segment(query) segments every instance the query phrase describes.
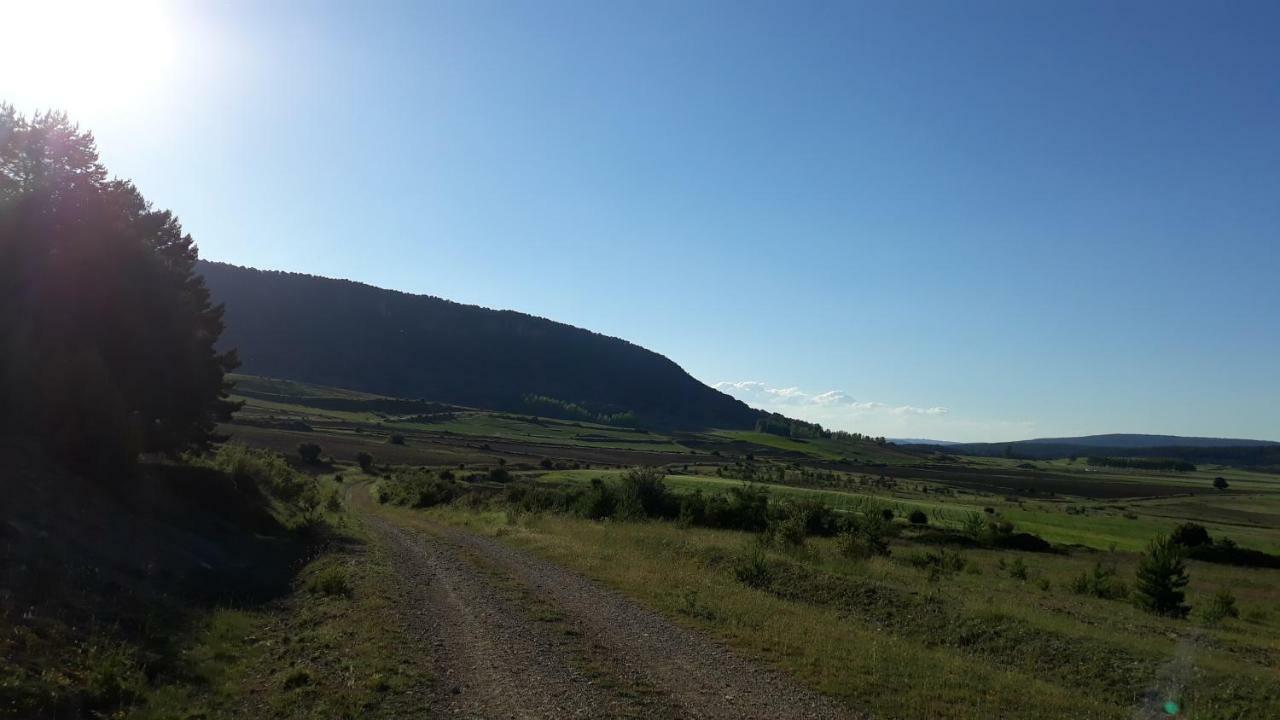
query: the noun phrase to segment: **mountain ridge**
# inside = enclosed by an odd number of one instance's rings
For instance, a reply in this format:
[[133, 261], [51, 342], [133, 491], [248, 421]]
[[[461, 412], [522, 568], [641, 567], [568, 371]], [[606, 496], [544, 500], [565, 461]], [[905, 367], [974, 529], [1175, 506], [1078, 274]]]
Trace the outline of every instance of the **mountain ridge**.
[[219, 346], [239, 349], [242, 372], [383, 394], [555, 416], [590, 417], [623, 422], [634, 420], [656, 425], [739, 428], [752, 427], [761, 412], [697, 380], [668, 358], [629, 341], [514, 310], [499, 310], [464, 304], [434, 296], [407, 293], [349, 280], [203, 261], [197, 267], [216, 302], [225, 304], [225, 329]]

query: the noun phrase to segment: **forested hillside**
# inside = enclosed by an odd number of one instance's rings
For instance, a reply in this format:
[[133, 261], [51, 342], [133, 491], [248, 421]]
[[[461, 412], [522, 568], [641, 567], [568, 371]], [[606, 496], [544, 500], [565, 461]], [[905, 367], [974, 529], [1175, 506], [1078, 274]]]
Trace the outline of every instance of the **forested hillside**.
[[373, 287], [355, 282], [203, 262], [198, 267], [217, 302], [226, 303], [224, 347], [238, 349], [244, 372], [405, 397], [626, 424], [638, 422], [668, 426], [745, 428], [753, 426], [759, 414], [740, 401], [700, 383], [668, 358], [625, 341], [515, 311], [499, 311]]

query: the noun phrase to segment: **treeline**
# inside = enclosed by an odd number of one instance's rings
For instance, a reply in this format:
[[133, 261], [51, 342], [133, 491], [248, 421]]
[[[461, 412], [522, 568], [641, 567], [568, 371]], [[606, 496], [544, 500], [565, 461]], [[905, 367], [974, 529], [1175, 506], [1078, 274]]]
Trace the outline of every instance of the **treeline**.
[[1197, 469], [1195, 465], [1187, 461], [1169, 458], [1108, 457], [1091, 456], [1086, 459], [1090, 465], [1104, 467], [1161, 471], [1193, 472]]
[[888, 444], [886, 437], [873, 437], [851, 432], [826, 430], [821, 424], [790, 418], [777, 413], [766, 413], [756, 420], [755, 431], [785, 437], [799, 439], [836, 439], [852, 441], [870, 441], [882, 446]]
[[593, 412], [583, 405], [569, 402], [546, 396], [529, 394], [522, 397], [524, 405], [523, 410], [540, 415], [568, 420], [576, 420], [632, 428], [640, 426], [640, 419], [634, 412], [628, 411], [609, 413]]

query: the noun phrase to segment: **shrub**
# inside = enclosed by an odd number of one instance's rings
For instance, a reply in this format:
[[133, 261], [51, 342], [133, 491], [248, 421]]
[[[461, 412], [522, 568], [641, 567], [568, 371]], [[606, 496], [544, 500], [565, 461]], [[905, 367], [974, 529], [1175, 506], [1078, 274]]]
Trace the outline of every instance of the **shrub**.
[[1183, 547], [1174, 542], [1170, 536], [1161, 536], [1151, 542], [1138, 566], [1135, 599], [1138, 606], [1152, 613], [1177, 618], [1185, 618], [1191, 608], [1185, 604], [1185, 588], [1189, 580], [1185, 568]]
[[908, 519], [911, 524], [916, 525], [924, 525], [928, 524], [928, 517], [921, 509], [915, 509], [909, 514]]
[[769, 516], [768, 490], [761, 486], [744, 483], [743, 485], [731, 488], [727, 494], [719, 494], [708, 497], [705, 508], [705, 525], [712, 527], [750, 531], [761, 531], [767, 528]]
[[1236, 605], [1236, 599], [1229, 589], [1223, 588], [1216, 592], [1209, 604], [1202, 609], [1201, 614], [1202, 619], [1206, 624], [1214, 625], [1228, 618], [1239, 618], [1239, 611]]
[[356, 459], [362, 471], [367, 473], [370, 472], [373, 467], [374, 461], [374, 456], [367, 452], [361, 452], [357, 454]]
[[1207, 530], [1201, 525], [1194, 523], [1183, 523], [1174, 529], [1171, 536], [1173, 542], [1184, 547], [1188, 548], [1211, 544], [1212, 540]]
[[281, 456], [265, 450], [253, 450], [240, 445], [229, 444], [221, 446], [210, 462], [214, 467], [230, 475], [237, 486], [251, 486], [264, 491], [281, 502], [292, 503], [300, 500], [309, 487], [308, 481], [291, 468]]
[[406, 440], [404, 435], [400, 434], [393, 434], [389, 436], [388, 441], [389, 444], [398, 445], [402, 446], [406, 444]]
[[489, 470], [487, 474], [487, 480], [490, 482], [506, 484], [512, 480], [511, 474], [505, 467], [500, 465]]
[[1225, 478], [1221, 477], [1216, 477], [1213, 482], [1214, 487], [1220, 490], [1224, 490], [1229, 487], [1229, 483]]
[[772, 578], [772, 573], [767, 559], [762, 549], [757, 545], [753, 545], [750, 551], [736, 559], [733, 567], [735, 578], [740, 582], [749, 587], [760, 589], [766, 588], [770, 585]]
[[981, 539], [983, 531], [985, 527], [985, 521], [982, 516], [975, 512], [970, 512], [965, 517], [962, 525], [964, 533], [976, 540]]
[[551, 470], [554, 466], [553, 461], [549, 458], [543, 458], [540, 462], [540, 467], [545, 470]]
[[827, 537], [833, 536], [839, 531], [840, 519], [828, 505], [816, 499], [806, 498], [804, 499], [788, 499], [771, 508], [770, 526], [778, 522], [789, 521], [797, 523], [804, 535], [822, 536]]
[[938, 574], [950, 574], [961, 571], [966, 566], [966, 560], [961, 553], [943, 548], [928, 551], [923, 553], [915, 552], [907, 558], [908, 563], [918, 569], [926, 569], [930, 571], [930, 576], [934, 577]]
[[1028, 580], [1028, 568], [1022, 558], [1015, 558], [1008, 566], [1009, 577], [1022, 581]]
[[1092, 571], [1083, 573], [1072, 580], [1069, 585], [1072, 592], [1083, 595], [1088, 595], [1103, 599], [1121, 599], [1127, 597], [1129, 593], [1128, 586], [1118, 580], [1115, 566], [1108, 566], [1099, 561], [1095, 563]]
[[983, 532], [979, 535], [979, 541], [993, 547], [1012, 550], [1019, 550], [1031, 552], [1050, 552], [1052, 548], [1051, 544], [1034, 534], [1022, 532], [1016, 532], [1015, 526], [1012, 522], [989, 517]]
[[766, 532], [766, 538], [770, 543], [784, 546], [803, 547], [806, 537], [806, 523], [807, 517], [804, 509], [794, 503], [788, 503], [772, 516]]
[[1239, 547], [1231, 538], [1224, 538], [1210, 544], [1189, 548], [1186, 552], [1188, 558], [1208, 562], [1246, 567], [1259, 567], [1280, 569], [1280, 556], [1257, 550]]
[[298, 452], [303, 461], [309, 464], [318, 464], [322, 450], [320, 445], [313, 443], [301, 443], [298, 447]]
[[674, 516], [678, 510], [678, 502], [673, 500], [667, 491], [664, 480], [666, 473], [664, 469], [659, 467], [635, 467], [626, 471], [622, 478], [618, 493], [618, 516], [623, 519], [633, 520]]
[[336, 513], [341, 512], [343, 506], [340, 494], [337, 490], [334, 490], [329, 493], [325, 504], [326, 510], [332, 513]]
[[843, 556], [858, 559], [876, 556], [886, 556], [890, 554], [887, 538], [888, 525], [879, 514], [872, 514], [850, 524], [839, 537], [837, 545]]
[[577, 514], [588, 519], [597, 520], [613, 516], [617, 511], [617, 494], [598, 477], [591, 480], [591, 487], [578, 500], [576, 504]]

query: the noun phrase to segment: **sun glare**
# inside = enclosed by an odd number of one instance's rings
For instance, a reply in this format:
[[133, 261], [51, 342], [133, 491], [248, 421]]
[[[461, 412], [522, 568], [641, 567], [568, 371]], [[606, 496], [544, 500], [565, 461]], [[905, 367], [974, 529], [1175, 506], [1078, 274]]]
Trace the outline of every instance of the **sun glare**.
[[58, 108], [74, 112], [89, 112], [123, 108], [160, 89], [172, 69], [178, 50], [170, 8], [157, 0], [126, 0], [115, 2], [84, 0], [0, 0], [0, 26], [5, 27], [5, 40], [0, 45], [0, 97], [26, 107]]

